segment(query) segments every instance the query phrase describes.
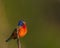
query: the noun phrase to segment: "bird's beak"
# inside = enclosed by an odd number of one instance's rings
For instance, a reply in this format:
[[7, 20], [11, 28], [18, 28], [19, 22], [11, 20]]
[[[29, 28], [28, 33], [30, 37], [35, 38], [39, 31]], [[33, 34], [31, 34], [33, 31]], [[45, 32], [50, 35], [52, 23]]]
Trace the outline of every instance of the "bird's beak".
[[23, 21], [24, 25], [25, 24], [27, 23]]

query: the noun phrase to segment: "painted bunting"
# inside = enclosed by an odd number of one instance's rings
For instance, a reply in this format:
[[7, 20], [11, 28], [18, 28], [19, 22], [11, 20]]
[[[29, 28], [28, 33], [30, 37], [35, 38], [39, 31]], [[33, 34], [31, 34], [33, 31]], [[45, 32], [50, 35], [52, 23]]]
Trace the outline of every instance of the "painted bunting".
[[[18, 23], [18, 24], [17, 28], [14, 29], [11, 35], [6, 41], [7, 42], [12, 39], [17, 39], [17, 34], [19, 37], [20, 38], [24, 37], [27, 33], [27, 29], [26, 22], [22, 20], [21, 19]], [[18, 35], [17, 33], [18, 30]]]

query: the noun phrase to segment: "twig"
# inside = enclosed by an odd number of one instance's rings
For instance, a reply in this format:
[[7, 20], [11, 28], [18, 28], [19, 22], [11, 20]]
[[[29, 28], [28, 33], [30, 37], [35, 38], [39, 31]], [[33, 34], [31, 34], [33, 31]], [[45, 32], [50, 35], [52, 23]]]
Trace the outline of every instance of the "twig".
[[18, 48], [21, 48], [21, 45], [18, 34], [18, 27], [17, 30], [17, 40]]

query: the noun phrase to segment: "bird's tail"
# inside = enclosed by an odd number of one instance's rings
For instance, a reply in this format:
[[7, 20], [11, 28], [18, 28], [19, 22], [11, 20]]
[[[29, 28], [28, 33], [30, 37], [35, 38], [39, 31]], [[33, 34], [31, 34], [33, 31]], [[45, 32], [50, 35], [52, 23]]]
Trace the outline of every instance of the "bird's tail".
[[13, 38], [9, 38], [5, 41], [7, 42], [11, 40]]

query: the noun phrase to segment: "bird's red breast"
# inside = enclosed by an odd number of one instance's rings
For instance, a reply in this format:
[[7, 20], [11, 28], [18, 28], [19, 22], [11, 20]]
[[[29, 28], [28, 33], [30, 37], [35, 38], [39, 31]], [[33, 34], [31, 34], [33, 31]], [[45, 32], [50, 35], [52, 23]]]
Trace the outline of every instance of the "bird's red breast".
[[19, 27], [18, 30], [18, 36], [20, 37], [24, 37], [27, 33], [27, 28], [25, 23], [24, 25]]

